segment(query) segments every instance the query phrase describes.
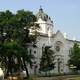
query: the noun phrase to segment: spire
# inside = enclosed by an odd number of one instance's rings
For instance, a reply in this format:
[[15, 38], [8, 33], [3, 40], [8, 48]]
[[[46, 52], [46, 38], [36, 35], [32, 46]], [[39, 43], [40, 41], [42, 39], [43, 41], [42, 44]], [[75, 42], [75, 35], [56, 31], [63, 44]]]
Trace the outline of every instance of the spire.
[[43, 12], [42, 6], [40, 4], [40, 7], [39, 12]]
[[42, 9], [42, 6], [40, 4], [40, 9]]

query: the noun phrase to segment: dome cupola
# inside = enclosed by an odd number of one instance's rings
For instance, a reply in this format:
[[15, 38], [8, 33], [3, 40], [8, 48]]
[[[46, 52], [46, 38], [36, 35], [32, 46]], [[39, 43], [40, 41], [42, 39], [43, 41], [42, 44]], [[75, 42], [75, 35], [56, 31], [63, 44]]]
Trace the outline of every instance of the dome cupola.
[[36, 13], [37, 21], [40, 17], [43, 21], [48, 21], [46, 20], [50, 19], [48, 15], [45, 13], [44, 12], [41, 6], [40, 8], [37, 14]]

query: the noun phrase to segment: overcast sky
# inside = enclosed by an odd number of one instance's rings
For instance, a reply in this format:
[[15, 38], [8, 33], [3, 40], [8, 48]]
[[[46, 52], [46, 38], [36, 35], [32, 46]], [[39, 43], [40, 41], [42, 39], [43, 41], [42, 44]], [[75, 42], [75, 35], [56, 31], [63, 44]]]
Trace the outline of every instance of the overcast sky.
[[21, 9], [33, 11], [34, 13], [34, 14], [38, 12], [39, 7], [40, 9], [40, 5], [41, 5], [45, 12], [46, 13], [51, 17], [54, 23], [54, 32], [58, 30], [59, 30], [63, 33], [66, 32], [68, 36], [68, 38], [72, 39], [75, 35], [76, 37], [77, 38], [75, 39], [80, 40], [80, 0], [0, 0], [0, 11], [10, 10], [11, 11], [15, 13], [16, 11]]

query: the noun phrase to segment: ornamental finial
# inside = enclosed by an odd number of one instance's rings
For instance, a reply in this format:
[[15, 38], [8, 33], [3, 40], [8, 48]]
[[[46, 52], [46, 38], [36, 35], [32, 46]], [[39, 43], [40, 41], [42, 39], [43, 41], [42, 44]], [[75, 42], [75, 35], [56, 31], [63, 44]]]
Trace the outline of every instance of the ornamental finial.
[[43, 11], [42, 6], [40, 4], [40, 9], [39, 9], [42, 13]]
[[42, 5], [40, 5], [40, 9], [42, 9]]

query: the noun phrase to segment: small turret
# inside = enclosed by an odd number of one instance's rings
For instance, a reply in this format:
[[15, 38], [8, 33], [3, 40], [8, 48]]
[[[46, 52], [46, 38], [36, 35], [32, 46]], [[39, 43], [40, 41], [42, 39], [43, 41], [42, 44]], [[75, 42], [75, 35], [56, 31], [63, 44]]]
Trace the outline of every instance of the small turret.
[[53, 29], [53, 24], [51, 18], [45, 13], [44, 12], [41, 6], [40, 7], [39, 11], [36, 15], [37, 19], [37, 21], [36, 23], [38, 23], [40, 27], [40, 31], [38, 32], [45, 34], [49, 34], [49, 36], [52, 35]]

